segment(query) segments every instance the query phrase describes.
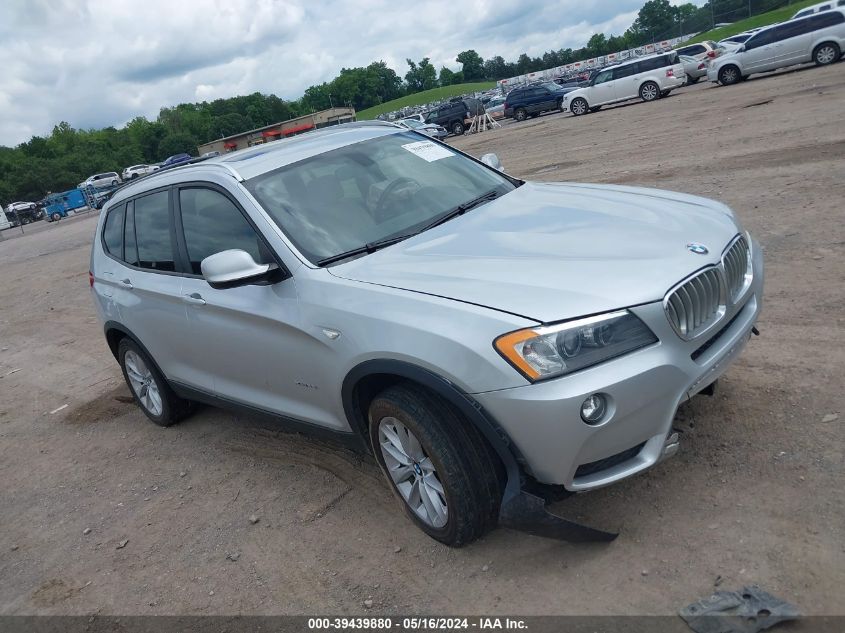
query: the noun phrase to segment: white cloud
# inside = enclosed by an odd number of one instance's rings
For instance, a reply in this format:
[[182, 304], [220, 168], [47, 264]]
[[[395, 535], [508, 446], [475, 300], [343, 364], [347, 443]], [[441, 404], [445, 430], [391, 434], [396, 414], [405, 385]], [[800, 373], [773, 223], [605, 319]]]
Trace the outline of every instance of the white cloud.
[[621, 33], [631, 24], [643, 0], [526, 0], [508, 5], [490, 0], [447, 1], [363, 0], [354, 3], [335, 0], [103, 0], [1, 0], [0, 13], [0, 144], [12, 145], [49, 132], [62, 119], [79, 128], [121, 125], [138, 114], [154, 119], [160, 107], [259, 91], [294, 100], [310, 85], [330, 80], [344, 67], [360, 66], [382, 59], [402, 77], [407, 70], [405, 59], [431, 58], [433, 64], [457, 69], [456, 53], [472, 47], [485, 57], [499, 54], [512, 61], [522, 52], [535, 56], [552, 49], [583, 46], [592, 32]]

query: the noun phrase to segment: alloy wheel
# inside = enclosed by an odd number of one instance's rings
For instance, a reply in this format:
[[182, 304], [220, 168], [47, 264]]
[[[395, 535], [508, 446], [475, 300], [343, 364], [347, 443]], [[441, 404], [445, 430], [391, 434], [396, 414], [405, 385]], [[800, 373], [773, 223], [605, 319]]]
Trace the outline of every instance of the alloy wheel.
[[157, 383], [152, 373], [142, 358], [135, 351], [130, 350], [125, 353], [124, 363], [130, 384], [141, 405], [154, 416], [162, 415], [163, 408], [161, 396]]
[[571, 108], [575, 115], [582, 115], [586, 112], [587, 108], [586, 104], [582, 99], [577, 99], [572, 103]]
[[425, 451], [414, 433], [394, 417], [385, 417], [379, 423], [378, 432], [380, 448], [387, 471], [400, 495], [415, 514], [424, 522], [434, 528], [442, 528], [448, 522], [448, 507], [443, 486], [432, 461]]
[[656, 99], [658, 95], [658, 88], [650, 83], [642, 88], [642, 96], [644, 100], [649, 101]]
[[723, 69], [721, 75], [722, 82], [726, 84], [732, 84], [736, 82], [738, 78], [738, 74], [736, 69], [732, 67], [728, 67]]

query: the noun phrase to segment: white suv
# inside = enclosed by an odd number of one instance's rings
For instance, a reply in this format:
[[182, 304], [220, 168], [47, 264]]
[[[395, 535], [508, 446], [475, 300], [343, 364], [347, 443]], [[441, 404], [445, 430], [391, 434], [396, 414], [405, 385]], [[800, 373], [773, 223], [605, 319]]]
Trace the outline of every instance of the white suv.
[[103, 188], [112, 186], [116, 186], [122, 182], [120, 178], [116, 172], [106, 172], [104, 173], [94, 174], [78, 185], [78, 188], [83, 189], [88, 186], [92, 186], [96, 188]]
[[652, 101], [668, 95], [673, 89], [683, 86], [686, 82], [686, 73], [677, 52], [673, 52], [635, 59], [600, 71], [592, 80], [589, 86], [570, 92], [563, 97], [562, 111], [570, 111], [577, 116], [596, 111], [606, 104], [634, 99], [639, 96], [643, 101]]
[[140, 177], [157, 171], [160, 168], [156, 165], [139, 164], [125, 168], [122, 173], [122, 180], [126, 181]]
[[752, 74], [766, 72], [802, 63], [814, 62], [818, 65], [828, 65], [839, 60], [845, 47], [845, 10], [831, 10], [785, 22], [762, 29], [746, 41], [735, 53], [722, 56], [711, 63], [708, 72], [708, 80], [726, 85], [735, 84]]

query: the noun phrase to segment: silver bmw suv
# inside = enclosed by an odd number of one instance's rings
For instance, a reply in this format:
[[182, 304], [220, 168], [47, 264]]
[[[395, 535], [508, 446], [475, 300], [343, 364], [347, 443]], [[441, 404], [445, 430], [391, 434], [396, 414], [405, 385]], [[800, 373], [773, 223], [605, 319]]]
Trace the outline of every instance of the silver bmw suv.
[[547, 494], [596, 489], [643, 471], [674, 452], [679, 445], [671, 424], [679, 403], [711, 387], [747, 343], [761, 308], [764, 269], [760, 248], [726, 205], [689, 195], [629, 187], [525, 182], [504, 174], [494, 154], [479, 161], [423, 135], [384, 122], [338, 126], [157, 173], [118, 190], [101, 215], [92, 250], [90, 284], [107, 341], [141, 409], [156, 424], [167, 426], [190, 414], [198, 401], [268, 416], [301, 432], [326, 434], [372, 452], [411, 519], [432, 537], [453, 546], [471, 542], [497, 523], [576, 541], [614, 536], [544, 512]]

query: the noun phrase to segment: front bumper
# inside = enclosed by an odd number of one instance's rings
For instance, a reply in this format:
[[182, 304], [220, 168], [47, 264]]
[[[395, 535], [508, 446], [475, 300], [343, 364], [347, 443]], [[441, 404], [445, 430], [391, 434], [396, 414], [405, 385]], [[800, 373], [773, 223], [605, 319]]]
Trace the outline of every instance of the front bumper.
[[[568, 376], [517, 388], [473, 394], [474, 398], [502, 428], [519, 451], [527, 471], [541, 483], [561, 485], [572, 491], [584, 491], [605, 486], [645, 470], [672, 452], [671, 436], [673, 419], [680, 403], [705, 389], [723, 374], [740, 353], [749, 339], [762, 306], [763, 264], [759, 246], [755, 243], [752, 250], [754, 259], [754, 279], [744, 296], [711, 333], [692, 341], [683, 341], [674, 333], [664, 312], [661, 301], [629, 309], [649, 326], [659, 339], [658, 343], [620, 358]], [[580, 419], [580, 408], [584, 399], [594, 393], [603, 393], [609, 402], [608, 415], [599, 425], [589, 426]]]

